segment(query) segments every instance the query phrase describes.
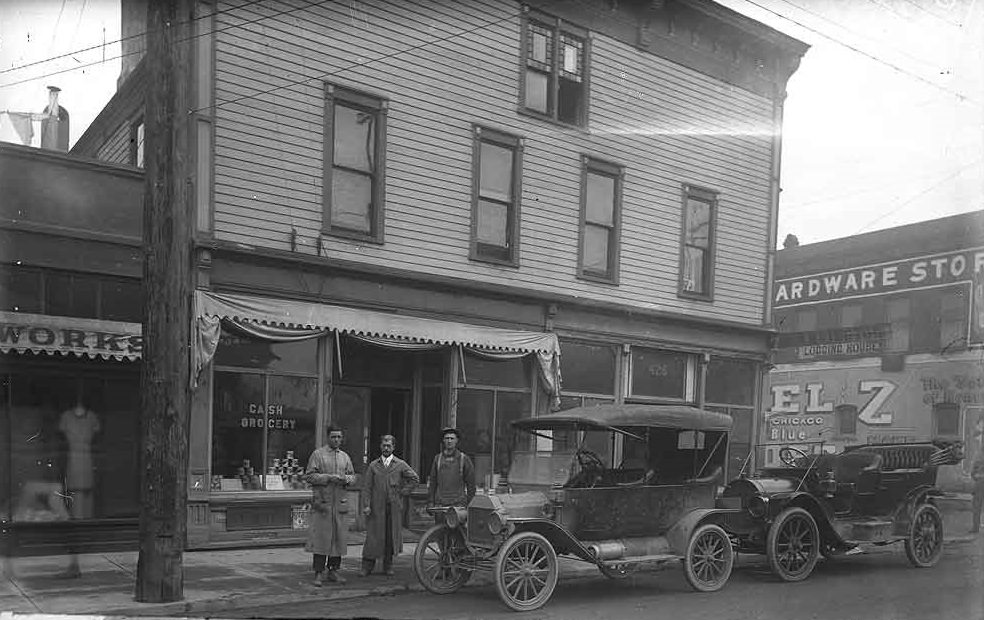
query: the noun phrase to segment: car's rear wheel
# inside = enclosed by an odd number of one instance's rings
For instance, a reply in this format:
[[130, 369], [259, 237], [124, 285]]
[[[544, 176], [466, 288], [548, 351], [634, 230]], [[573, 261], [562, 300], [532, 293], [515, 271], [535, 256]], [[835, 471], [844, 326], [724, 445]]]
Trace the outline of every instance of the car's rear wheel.
[[558, 577], [558, 565], [556, 553], [549, 541], [541, 535], [533, 532], [523, 532], [513, 536], [506, 541], [497, 555], [494, 572], [496, 589], [501, 599], [507, 606], [516, 611], [528, 611], [540, 608], [549, 600], [555, 588]]
[[904, 543], [906, 555], [911, 564], [917, 567], [924, 568], [934, 566], [941, 557], [943, 545], [943, 522], [939, 510], [931, 504], [926, 503], [919, 506], [916, 510], [910, 523], [909, 534]]
[[767, 554], [772, 571], [784, 581], [800, 581], [806, 579], [811, 573], [819, 559], [821, 542], [817, 525], [811, 514], [803, 508], [791, 507], [780, 513], [769, 530], [767, 541]]
[[457, 529], [453, 530], [444, 525], [437, 525], [426, 531], [417, 544], [413, 559], [414, 572], [422, 586], [430, 592], [437, 594], [450, 594], [461, 588], [471, 577], [472, 571], [461, 566], [461, 557], [468, 553], [461, 531]]
[[703, 592], [712, 592], [721, 589], [727, 582], [733, 569], [734, 559], [734, 552], [729, 538], [722, 528], [713, 524], [706, 524], [698, 527], [689, 540], [683, 564], [685, 576], [689, 584], [696, 590]]

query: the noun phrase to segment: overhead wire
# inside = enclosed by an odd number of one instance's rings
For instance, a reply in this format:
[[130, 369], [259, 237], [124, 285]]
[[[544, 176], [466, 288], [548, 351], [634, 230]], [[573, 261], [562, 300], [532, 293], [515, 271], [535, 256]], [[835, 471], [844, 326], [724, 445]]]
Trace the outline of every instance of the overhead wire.
[[919, 81], [950, 94], [963, 102], [968, 102], [980, 104], [980, 100], [964, 93], [951, 89], [917, 74], [909, 71], [879, 57], [804, 24], [797, 20], [782, 14], [754, 0], [743, 0], [743, 1], [802, 28], [874, 61], [884, 65], [899, 73]]
[[[175, 44], [222, 32], [232, 29], [242, 27], [265, 20], [334, 1], [335, 0], [305, 0], [307, 4], [286, 9], [277, 13], [262, 16], [255, 19], [192, 35], [175, 41]], [[101, 61], [82, 64], [69, 68], [11, 82], [0, 84], [0, 89], [33, 81], [101, 64], [108, 60], [115, 60], [134, 55], [141, 55], [145, 53], [142, 49], [117, 55]], [[254, 0], [244, 5], [240, 5], [240, 8], [262, 1], [263, 0]], [[88, 49], [96, 49], [103, 46], [96, 46]], [[135, 37], [126, 37], [130, 39]]]
[[[0, 75], [11, 72], [50, 62], [85, 52], [95, 50], [109, 45], [113, 45], [149, 35], [151, 31], [146, 31], [118, 39], [79, 49], [12, 67], [0, 70]], [[201, 15], [184, 22], [178, 22], [178, 25], [186, 25], [204, 19], [242, 9], [252, 5], [266, 1], [264, 0], [249, 0], [243, 4], [232, 7], [228, 9], [214, 11], [210, 13]], [[82, 12], [86, 9], [84, 1]], [[36, 79], [47, 77], [47, 75], [43, 75]], [[81, 21], [81, 13], [78, 21]], [[112, 57], [110, 60], [117, 59]]]

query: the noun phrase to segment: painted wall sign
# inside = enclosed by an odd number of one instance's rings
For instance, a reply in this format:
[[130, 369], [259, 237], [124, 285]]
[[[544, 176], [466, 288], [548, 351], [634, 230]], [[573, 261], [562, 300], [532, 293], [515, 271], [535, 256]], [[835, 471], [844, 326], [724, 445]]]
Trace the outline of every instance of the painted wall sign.
[[5, 312], [0, 312], [0, 352], [12, 351], [57, 354], [69, 354], [94, 358], [135, 360], [140, 358], [142, 349], [141, 324], [80, 318]]
[[972, 280], [976, 274], [984, 274], [984, 249], [972, 249], [897, 261], [889, 263], [840, 270], [819, 274], [777, 280], [773, 289], [773, 299], [775, 307], [792, 306], [798, 304], [854, 297], [873, 294], [884, 294], [902, 290], [921, 288]]

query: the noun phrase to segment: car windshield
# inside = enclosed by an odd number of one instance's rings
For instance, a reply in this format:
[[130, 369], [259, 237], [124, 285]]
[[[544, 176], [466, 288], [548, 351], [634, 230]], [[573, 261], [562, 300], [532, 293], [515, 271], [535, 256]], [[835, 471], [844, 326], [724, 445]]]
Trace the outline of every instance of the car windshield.
[[676, 484], [711, 473], [724, 462], [726, 433], [720, 432], [707, 432], [673, 428], [626, 427], [614, 429], [534, 429], [517, 433], [513, 441], [508, 472], [508, 485], [515, 490], [549, 487], [573, 487], [664, 484]]

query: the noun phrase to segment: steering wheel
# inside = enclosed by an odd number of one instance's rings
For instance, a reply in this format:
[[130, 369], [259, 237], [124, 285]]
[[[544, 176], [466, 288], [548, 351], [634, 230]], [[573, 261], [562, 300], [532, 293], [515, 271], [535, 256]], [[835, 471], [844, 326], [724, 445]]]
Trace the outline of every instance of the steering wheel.
[[587, 471], [599, 472], [604, 470], [605, 466], [602, 460], [597, 454], [590, 450], [582, 448], [576, 452], [576, 456], [578, 464], [581, 468]]
[[779, 450], [778, 457], [784, 464], [790, 467], [797, 467], [796, 459], [801, 458], [808, 459], [810, 456], [800, 449], [790, 446], [785, 446]]

